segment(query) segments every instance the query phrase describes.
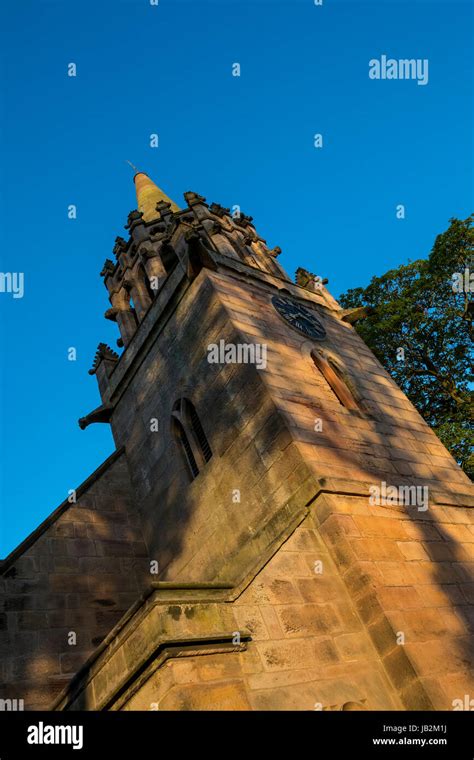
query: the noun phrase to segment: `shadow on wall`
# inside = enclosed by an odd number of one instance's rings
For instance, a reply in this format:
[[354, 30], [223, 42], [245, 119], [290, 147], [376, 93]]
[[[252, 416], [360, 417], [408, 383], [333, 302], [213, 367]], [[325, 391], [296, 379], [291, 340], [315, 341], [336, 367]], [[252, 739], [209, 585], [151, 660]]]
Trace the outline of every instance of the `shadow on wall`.
[[[206, 366], [204, 334], [217, 332], [230, 343], [244, 339], [212, 317], [210, 302], [198, 325], [187, 325], [189, 343], [202, 346], [200, 360], [176, 382], [166, 361], [161, 364], [160, 388], [176, 388], [175, 395], [167, 398], [168, 409], [183, 392], [180, 383], [197, 409], [214, 456], [191, 484], [182, 460], [170, 482], [166, 483], [167, 458], [157, 465], [160, 484], [150, 498], [150, 507], [157, 511], [157, 523], [150, 529], [149, 546], [159, 531], [160, 579], [187, 579], [193, 557], [193, 570], [202, 568], [201, 580], [213, 581], [202, 545], [211, 539], [224, 563], [227, 549], [219, 522], [213, 524], [212, 517], [203, 526], [197, 516], [202, 514], [202, 501], [207, 499], [217, 506], [225, 500], [227, 528], [244, 541], [249, 540], [248, 525], [256, 527], [246, 511], [253, 490], [270, 509], [274, 492], [265, 492], [269, 464], [288, 459], [296, 447], [282, 434], [289, 419], [276, 410], [280, 394], [307, 411], [307, 427], [303, 441], [312, 440], [315, 475], [329, 477], [333, 470], [338, 476], [380, 486], [381, 481], [398, 486], [416, 485], [447, 493], [468, 491], [468, 482], [451, 460], [444, 472], [431, 462], [421, 439], [424, 434], [421, 418], [417, 427], [405, 421], [393, 387], [356, 381], [359, 376], [371, 369], [365, 356], [372, 356], [356, 333], [351, 333], [352, 346], [347, 363], [335, 340], [328, 344], [355, 385], [355, 396], [369, 412], [354, 417], [342, 408], [308, 356], [302, 364], [302, 354], [296, 346], [297, 335], [283, 325], [279, 331], [272, 330], [269, 369], [277, 356], [278, 374], [287, 377], [280, 390], [274, 378], [245, 365], [224, 365], [218, 373]], [[470, 550], [474, 536], [466, 525], [451, 524], [444, 507], [431, 504], [426, 513], [413, 506], [403, 510], [411, 526], [401, 541], [408, 553], [418, 543], [416, 557], [405, 556], [400, 550], [397, 562], [405, 577], [390, 578], [389, 562], [375, 561], [374, 566], [388, 571], [379, 587], [406, 587], [424, 611], [419, 616], [416, 605], [406, 611], [401, 623], [407, 634], [406, 652], [419, 673], [424, 671], [420, 650], [432, 652], [432, 670], [447, 678], [456, 673], [467, 674], [473, 663], [472, 612], [473, 577]], [[241, 316], [250, 331], [245, 341], [259, 334], [266, 315], [259, 312], [257, 320], [243, 310]], [[400, 517], [400, 513], [386, 506], [371, 507], [373, 516]], [[241, 487], [243, 507], [233, 511], [232, 489]], [[394, 441], [404, 457], [398, 460], [399, 472], [389, 458]], [[176, 442], [170, 439], [167, 451], [170, 457], [180, 458]], [[198, 528], [201, 536], [193, 556], [189, 544]], [[322, 432], [314, 433], [314, 417], [319, 417], [325, 421]], [[255, 447], [255, 437], [264, 432], [264, 447]], [[380, 364], [372, 357], [373, 372], [380, 375]], [[307, 383], [314, 385], [314, 400], [308, 395]], [[305, 369], [305, 378], [294, 371], [298, 364]], [[385, 611], [402, 616], [404, 608]], [[293, 427], [292, 434], [297, 441], [300, 431]], [[265, 384], [266, 379], [272, 384], [271, 392]], [[332, 451], [330, 460], [325, 458], [327, 450]], [[198, 379], [194, 387], [189, 379], [194, 377]], [[319, 470], [318, 449], [322, 452]], [[431, 624], [423, 631], [423, 622]], [[294, 351], [294, 361], [287, 352]]]
[[114, 455], [90, 478], [94, 481], [77, 499], [77, 504], [67, 504], [61, 514], [46, 521], [44, 532], [12, 563], [7, 562], [0, 577], [2, 596], [0, 641], [1, 681], [0, 699], [22, 699], [26, 709], [46, 709], [136, 599], [144, 585], [144, 572], [148, 564], [147, 553], [132, 500], [126, 464], [123, 455]]
[[[280, 485], [266, 475], [275, 462], [280, 462], [278, 472], [295, 476], [295, 446], [288, 438], [285, 419], [277, 410], [263, 379], [251, 365], [224, 365], [219, 368], [207, 364], [207, 336], [214, 334], [235, 342], [243, 341], [231, 325], [222, 323], [223, 314], [215, 314], [211, 297], [197, 323], [187, 325], [186, 343], [195, 346], [189, 365], [183, 365], [179, 379], [171, 371], [165, 355], [182, 336], [176, 334], [163, 349], [159, 384], [164, 413], [184, 394], [195, 406], [214, 455], [192, 482], [169, 426], [165, 432], [168, 439], [154, 470], [158, 485], [152, 491], [145, 509], [155, 508], [157, 517], [144, 526], [146, 550], [123, 467], [118, 478], [106, 474], [78, 505], [71, 509], [1, 576], [3, 607], [0, 617], [1, 676], [7, 698], [24, 699], [26, 709], [47, 708], [147, 584], [142, 568], [158, 557], [161, 570], [160, 579], [173, 579], [172, 565], [184, 579], [190, 542], [196, 539], [196, 554], [203, 539], [214, 541], [216, 552], [224, 562], [227, 549], [222, 543], [219, 523], [196, 526], [196, 518], [205, 499], [229, 500], [229, 508], [225, 510], [228, 529], [248, 541], [248, 519], [242, 504], [232, 513], [232, 488], [241, 488], [243, 504], [246, 493], [271, 508], [273, 490], [265, 495], [265, 484]], [[307, 382], [314, 384], [315, 400], [310, 399], [307, 434], [314, 433], [314, 460], [318, 458], [317, 447], [332, 450], [332, 466], [347, 472], [350, 479], [377, 483], [381, 477], [393, 485], [424, 484], [447, 491], [445, 476], [433, 468], [427, 481], [425, 466], [411, 462], [411, 477], [384, 470], [373, 455], [373, 447], [387, 449], [387, 435], [399, 436], [400, 448], [416, 441], [401, 423], [395, 406], [392, 415], [380, 406], [378, 387], [357, 389], [373, 411], [370, 419], [345, 417], [344, 440], [340, 436], [339, 404], [317, 376], [310, 358], [306, 359], [307, 379], [292, 370], [302, 358], [291, 329], [281, 326], [279, 342], [274, 331], [268, 369], [279, 348], [295, 351], [295, 366], [291, 360], [283, 362], [293, 398], [299, 394], [308, 408]], [[433, 608], [451, 607], [463, 625], [451, 635], [458, 653], [458, 669], [467, 672], [473, 661], [472, 640], [465, 632], [473, 628], [471, 594], [474, 587], [470, 559], [457, 536], [465, 533], [460, 526], [442, 524], [443, 507], [431, 507], [427, 512], [407, 511], [422, 543], [422, 548], [430, 557], [430, 572], [442, 598]], [[263, 321], [244, 315], [250, 329], [261, 330]], [[322, 432], [314, 432], [315, 413], [325, 421]], [[77, 644], [69, 647], [66, 642], [71, 630], [77, 633]], [[421, 587], [423, 582], [424, 560], [417, 561]], [[321, 459], [321, 476], [327, 476], [329, 468]], [[356, 361], [359, 369], [367, 372], [367, 362]], [[425, 641], [422, 632], [416, 631], [416, 642]], [[202, 531], [197, 539], [192, 538], [198, 527]], [[160, 546], [159, 557], [150, 548]], [[409, 587], [417, 586], [415, 573]], [[390, 512], [381, 506], [380, 515]]]

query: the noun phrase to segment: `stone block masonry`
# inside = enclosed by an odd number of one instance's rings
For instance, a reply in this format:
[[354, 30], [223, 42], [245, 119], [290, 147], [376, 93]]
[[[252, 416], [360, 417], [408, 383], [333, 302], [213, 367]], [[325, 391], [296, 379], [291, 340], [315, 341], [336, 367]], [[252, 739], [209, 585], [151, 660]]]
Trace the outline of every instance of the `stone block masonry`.
[[3, 562], [0, 569], [1, 607], [0, 651], [4, 675], [0, 689], [0, 699], [24, 699], [25, 710], [46, 709], [123, 615], [150, 580], [147, 555], [131, 494], [128, 472], [123, 452], [118, 452], [108, 459], [79, 490], [76, 503], [65, 502], [16, 550]]
[[[473, 696], [474, 502], [471, 483], [364, 343], [328, 291], [311, 285], [311, 276], [292, 282], [276, 261], [280, 249], [269, 249], [245, 214], [234, 220], [227, 209], [189, 191], [182, 211], [140, 172], [139, 197], [146, 185], [146, 213], [132, 210], [128, 219], [129, 241], [119, 237], [102, 271], [111, 306], [105, 315], [118, 323], [122, 356], [101, 342], [91, 372], [96, 375], [103, 404], [81, 419], [82, 429], [95, 422], [110, 423], [118, 451], [79, 489], [77, 504], [64, 504], [2, 564], [1, 575], [0, 646], [3, 698], [24, 699], [26, 709], [157, 710], [362, 710], [451, 709], [468, 695]], [[266, 362], [209, 362], [209, 345], [259, 345]], [[404, 501], [411, 494], [423, 495], [423, 505]], [[151, 288], [151, 275], [158, 275], [158, 289]], [[385, 499], [390, 486], [396, 497]], [[72, 631], [77, 644], [67, 643]]]

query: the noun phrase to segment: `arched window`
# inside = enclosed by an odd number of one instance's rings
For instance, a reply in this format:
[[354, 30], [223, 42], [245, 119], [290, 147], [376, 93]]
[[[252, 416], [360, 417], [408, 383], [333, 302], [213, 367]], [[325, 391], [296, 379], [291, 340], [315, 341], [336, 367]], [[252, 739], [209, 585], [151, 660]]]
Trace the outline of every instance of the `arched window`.
[[174, 425], [177, 440], [181, 446], [187, 465], [193, 478], [195, 478], [199, 473], [199, 469], [196, 462], [191, 445], [181, 421], [174, 419], [173, 423]]
[[141, 263], [138, 268], [138, 273], [139, 271], [140, 278], [144, 285], [146, 289], [147, 294], [150, 300], [153, 301], [155, 297], [156, 293], [152, 288], [146, 271], [143, 265]]
[[164, 241], [159, 252], [160, 257], [167, 274], [171, 273], [179, 262], [178, 257], [174, 249], [169, 242]]
[[205, 462], [208, 462], [212, 456], [212, 452], [209, 444], [194, 406], [188, 402], [190, 419], [193, 431]]
[[346, 382], [341, 371], [334, 361], [325, 357], [323, 354], [315, 350], [311, 350], [311, 357], [316, 367], [324, 377], [335, 395], [341, 404], [350, 411], [356, 412], [360, 413], [360, 408], [352, 392]]
[[194, 406], [188, 399], [179, 399], [174, 405], [172, 413], [172, 423], [176, 440], [180, 448], [192, 480], [196, 477], [202, 468], [212, 457], [212, 451], [198, 415]]
[[130, 297], [129, 302], [129, 306], [131, 314], [135, 323], [136, 328], [137, 327], [139, 326], [139, 322], [137, 313], [134, 302], [132, 297]]

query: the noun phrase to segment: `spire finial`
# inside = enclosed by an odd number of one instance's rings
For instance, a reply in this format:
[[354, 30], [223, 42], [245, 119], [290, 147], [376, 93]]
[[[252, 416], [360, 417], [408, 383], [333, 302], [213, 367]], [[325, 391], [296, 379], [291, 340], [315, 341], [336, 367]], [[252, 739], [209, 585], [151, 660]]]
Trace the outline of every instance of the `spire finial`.
[[169, 204], [172, 212], [176, 212], [180, 210], [178, 206], [153, 182], [145, 172], [137, 170], [133, 180], [135, 185], [137, 200], [137, 209], [143, 213], [143, 220], [147, 222], [160, 217], [160, 213], [157, 209], [157, 203], [162, 202]]
[[139, 171], [137, 167], [132, 163], [128, 160], [126, 160], [126, 164], [127, 162], [133, 170], [137, 173], [139, 173]]

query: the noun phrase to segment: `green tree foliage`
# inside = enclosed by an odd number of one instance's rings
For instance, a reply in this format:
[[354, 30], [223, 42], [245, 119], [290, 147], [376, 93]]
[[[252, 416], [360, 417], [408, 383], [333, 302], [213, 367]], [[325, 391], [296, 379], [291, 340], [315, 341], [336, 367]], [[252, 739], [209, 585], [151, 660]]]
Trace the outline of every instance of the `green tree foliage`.
[[[369, 316], [356, 324], [357, 331], [469, 476], [474, 476], [474, 462], [472, 344], [473, 336], [472, 323], [474, 308], [473, 298], [474, 280], [474, 234], [473, 225], [474, 215], [464, 220], [451, 219], [449, 228], [437, 237], [428, 259], [421, 259], [401, 266], [373, 279], [367, 287], [351, 289], [340, 297], [340, 303], [344, 308], [368, 307]], [[404, 360], [398, 360], [400, 347], [404, 349]]]

